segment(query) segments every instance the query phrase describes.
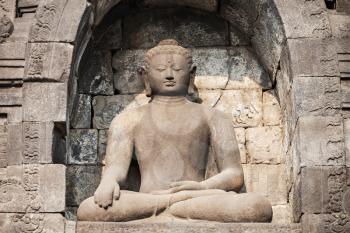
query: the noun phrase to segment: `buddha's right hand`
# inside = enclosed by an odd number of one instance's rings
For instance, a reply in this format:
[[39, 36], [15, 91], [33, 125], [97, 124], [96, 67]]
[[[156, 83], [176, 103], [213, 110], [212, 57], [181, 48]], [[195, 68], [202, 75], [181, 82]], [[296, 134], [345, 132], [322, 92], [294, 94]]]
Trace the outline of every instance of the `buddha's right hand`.
[[113, 201], [119, 199], [120, 193], [120, 188], [117, 182], [107, 183], [101, 182], [101, 183], [98, 187], [94, 195], [94, 199], [95, 203], [101, 207], [106, 209], [110, 206], [112, 205]]

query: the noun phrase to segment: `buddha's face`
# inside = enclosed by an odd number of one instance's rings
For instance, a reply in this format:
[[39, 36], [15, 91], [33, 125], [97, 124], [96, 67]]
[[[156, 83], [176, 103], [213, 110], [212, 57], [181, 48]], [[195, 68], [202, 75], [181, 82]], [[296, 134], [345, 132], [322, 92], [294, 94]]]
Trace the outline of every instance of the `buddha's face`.
[[185, 56], [179, 54], [171, 53], [173, 54], [159, 53], [161, 54], [154, 55], [150, 61], [148, 72], [148, 80], [150, 87], [152, 90], [152, 94], [159, 95], [173, 96], [180, 95], [186, 95], [189, 87], [191, 74], [191, 67], [188, 63], [188, 61]]

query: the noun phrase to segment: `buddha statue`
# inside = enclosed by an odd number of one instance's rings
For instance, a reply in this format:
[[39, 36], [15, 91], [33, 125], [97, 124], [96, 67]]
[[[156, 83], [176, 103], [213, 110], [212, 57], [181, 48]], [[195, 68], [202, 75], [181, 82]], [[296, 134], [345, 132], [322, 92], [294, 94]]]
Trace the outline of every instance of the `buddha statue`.
[[[164, 40], [146, 53], [146, 65], [138, 70], [139, 75], [145, 83], [146, 95], [152, 98], [149, 103], [135, 109], [122, 112], [113, 119], [109, 129], [106, 153], [106, 164], [101, 181], [93, 197], [88, 198], [81, 203], [77, 213], [78, 221], [94, 221], [121, 222], [137, 220], [154, 219], [162, 215], [181, 220], [186, 219], [226, 222], [270, 222], [272, 217], [272, 208], [270, 202], [263, 196], [253, 193], [239, 193], [244, 182], [244, 176], [232, 121], [228, 116], [221, 112], [203, 105], [191, 102], [186, 97], [194, 94], [194, 83], [196, 67], [193, 63], [190, 51], [182, 47], [174, 40]], [[141, 183], [139, 192], [120, 190], [120, 184], [125, 182], [133, 155], [136, 157], [141, 175]], [[210, 155], [215, 160], [218, 170], [217, 174], [207, 178], [207, 166]]]

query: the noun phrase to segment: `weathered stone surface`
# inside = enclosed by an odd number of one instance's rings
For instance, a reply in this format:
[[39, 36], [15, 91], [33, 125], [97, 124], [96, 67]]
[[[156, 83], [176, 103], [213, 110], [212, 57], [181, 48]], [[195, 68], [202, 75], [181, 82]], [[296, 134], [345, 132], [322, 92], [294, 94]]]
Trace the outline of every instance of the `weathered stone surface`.
[[65, 229], [65, 221], [64, 217], [60, 214], [35, 214], [29, 213], [25, 214], [7, 213], [0, 213], [0, 219], [2, 220], [0, 223], [0, 231], [4, 233], [23, 232], [31, 232], [35, 233], [40, 232], [59, 233], [63, 233]]
[[285, 165], [272, 165], [258, 164], [260, 165], [243, 164], [246, 191], [249, 192], [259, 193], [260, 194], [266, 196], [272, 205], [278, 205], [287, 204], [287, 192], [285, 170]]
[[41, 80], [58, 81], [62, 82], [67, 81], [70, 73], [70, 68], [72, 60], [73, 48], [72, 44], [64, 43], [29, 43], [27, 48], [28, 52], [26, 59], [25, 72], [24, 80]]
[[[276, 0], [276, 5], [282, 18], [287, 38], [321, 38], [330, 37], [332, 33], [331, 30], [328, 19], [327, 9], [323, 0], [309, 1], [298, 0], [294, 1], [290, 1]], [[301, 20], [295, 20], [296, 18]], [[304, 22], [301, 24], [298, 22]]]
[[280, 125], [282, 120], [282, 117], [281, 108], [276, 95], [274, 91], [265, 91], [267, 92], [263, 92], [263, 122], [264, 126], [269, 126]]
[[7, 122], [10, 123], [21, 123], [23, 119], [22, 107], [14, 106], [10, 106], [12, 107], [0, 107], [0, 114], [6, 114], [7, 118]]
[[338, 12], [343, 12], [349, 14], [350, 14], [350, 5], [349, 1], [345, 0], [338, 0], [337, 3], [337, 4], [336, 8]]
[[[350, 36], [350, 15], [331, 14], [329, 14], [329, 18], [332, 30], [332, 34], [336, 37], [341, 38], [349, 38]], [[349, 7], [350, 9], [350, 4]]]
[[213, 89], [217, 88], [224, 89], [227, 84], [229, 75], [229, 57], [227, 49], [217, 48], [213, 49], [209, 48], [204, 48], [202, 49], [192, 49], [191, 51], [193, 59], [193, 62], [197, 67], [195, 82], [196, 87], [202, 89]]
[[101, 22], [105, 15], [106, 14], [107, 14], [112, 7], [118, 4], [122, 0], [116, 0], [112, 1], [106, 0], [93, 0], [91, 1], [94, 6], [95, 6], [95, 10], [94, 13], [95, 17], [94, 24], [97, 25]]
[[282, 46], [285, 41], [285, 34], [284, 29], [278, 10], [275, 5], [274, 0], [266, 0], [262, 1], [258, 1], [259, 7], [259, 13], [257, 18], [254, 23], [254, 32], [251, 41], [253, 46], [256, 50], [257, 54], [259, 54], [261, 62], [265, 66], [271, 77], [275, 77], [276, 72], [278, 68], [282, 50]]
[[304, 214], [301, 221], [302, 225], [302, 232], [319, 233], [324, 233], [349, 232], [350, 230], [350, 218], [349, 214], [339, 213], [335, 213], [331, 214]]
[[[201, 46], [225, 46], [229, 44], [228, 35], [228, 25], [224, 20], [212, 15], [209, 15], [183, 9], [181, 10], [165, 10], [163, 9], [150, 12], [141, 13], [137, 15], [128, 16], [125, 20], [124, 24], [125, 32], [124, 36], [127, 49], [128, 48], [149, 48], [155, 46], [160, 40], [172, 38], [178, 41], [181, 45], [186, 47]], [[170, 27], [173, 30], [169, 30]]]
[[23, 121], [44, 121], [64, 122], [66, 119], [67, 93], [67, 84], [63, 83], [23, 83]]
[[10, 18], [5, 15], [3, 15], [0, 19], [0, 29], [1, 33], [0, 36], [0, 43], [4, 43], [12, 34], [14, 30], [14, 25]]
[[16, 0], [7, 0], [5, 1], [1, 1], [0, 4], [0, 14], [1, 16], [5, 15], [6, 16], [12, 20], [14, 20], [16, 13]]
[[287, 43], [290, 53], [291, 62], [291, 66], [292, 72], [294, 77], [301, 76], [311, 77], [314, 76], [339, 76], [338, 64], [337, 63], [338, 59], [335, 44], [328, 40], [314, 39], [290, 39]]
[[344, 136], [345, 152], [346, 158], [345, 160], [347, 167], [350, 167], [350, 135], [350, 119], [345, 119], [343, 120], [344, 128]]
[[97, 188], [100, 181], [101, 175], [101, 168], [97, 166], [67, 166], [67, 174], [66, 178], [67, 182], [66, 203], [69, 206], [77, 206], [85, 199], [93, 195]]
[[215, 108], [228, 114], [232, 115], [233, 122], [235, 127], [253, 127], [261, 125], [262, 113], [262, 93], [261, 89], [242, 89], [240, 90], [227, 90], [223, 91], [220, 99], [215, 106]]
[[90, 128], [91, 122], [91, 97], [90, 95], [78, 94], [75, 99], [72, 110], [70, 123], [73, 128]]
[[0, 106], [9, 106], [18, 105], [22, 105], [22, 88], [20, 87], [11, 87], [5, 88], [7, 87], [3, 87], [1, 88], [0, 99]]
[[104, 160], [106, 152], [107, 143], [108, 137], [108, 130], [99, 130], [98, 133], [98, 156], [101, 160], [102, 164], [104, 164]]
[[301, 169], [301, 191], [300, 195], [301, 201], [301, 209], [303, 213], [328, 213], [339, 212], [343, 210], [343, 195], [345, 190], [346, 184], [346, 171], [345, 167], [333, 166], [324, 166], [322, 167], [307, 167]]
[[192, 233], [198, 232], [205, 233], [225, 233], [223, 232], [238, 233], [244, 232], [247, 233], [278, 233], [282, 232], [297, 233], [301, 233], [300, 224], [295, 224], [281, 225], [265, 223], [266, 224], [258, 223], [243, 223], [229, 224], [227, 223], [223, 224], [210, 222], [200, 221], [191, 221], [191, 223], [175, 223], [177, 222], [161, 223], [107, 223], [85, 222], [77, 222], [77, 233], [100, 233], [104, 232], [109, 233], [121, 231], [127, 233], [152, 233], [150, 232], [164, 233], [168, 232], [177, 233], [187, 232]]
[[66, 221], [65, 224], [65, 233], [76, 233], [76, 221]]
[[269, 126], [271, 127], [266, 127], [250, 128], [246, 129], [246, 142], [248, 157], [250, 158], [250, 162], [253, 163], [279, 164], [283, 162], [282, 139], [283, 136], [281, 128], [278, 126]]
[[250, 44], [250, 40], [239, 30], [237, 28], [230, 24], [229, 26], [230, 34], [230, 45], [233, 46], [246, 46]]
[[65, 214], [65, 218], [70, 221], [75, 221], [77, 220], [76, 216], [77, 210], [79, 208], [75, 207], [66, 207]]
[[208, 90], [200, 89], [198, 90], [199, 102], [210, 107], [215, 107], [218, 102], [219, 101], [223, 91], [221, 90]]
[[341, 106], [344, 108], [348, 108], [350, 105], [350, 84], [349, 80], [345, 79], [346, 80], [341, 80]]
[[338, 113], [340, 108], [341, 100], [340, 85], [340, 81], [339, 77], [296, 77], [293, 82], [293, 94], [295, 109], [297, 116], [314, 115], [333, 115]]
[[247, 158], [246, 143], [246, 133], [244, 128], [235, 128], [236, 137], [239, 149], [241, 160], [242, 163], [247, 163]]
[[292, 222], [292, 211], [289, 205], [288, 204], [286, 205], [277, 205], [272, 207], [273, 211], [273, 216], [272, 223], [275, 224], [288, 224]]
[[106, 50], [115, 49], [120, 49], [122, 46], [122, 20], [118, 20], [112, 23], [104, 33], [103, 35], [96, 35], [100, 37], [96, 39], [96, 43], [98, 48]]
[[10, 38], [7, 39], [8, 42], [21, 42], [26, 43], [28, 40], [30, 30], [33, 23], [33, 18], [23, 17], [24, 16], [15, 18], [14, 22], [15, 28], [14, 26], [14, 30]]
[[60, 212], [64, 211], [65, 205], [65, 166], [61, 165], [22, 165], [18, 166], [10, 166], [0, 169], [0, 194], [1, 192], [0, 212], [16, 212], [20, 213], [29, 212]]
[[296, 148], [297, 152], [297, 156], [299, 156], [300, 164], [302, 166], [338, 165], [345, 165], [345, 158], [344, 137], [342, 120], [340, 116], [330, 117], [310, 116], [308, 117], [300, 117], [299, 120], [296, 133], [297, 141], [298, 142]]
[[85, 0], [64, 0], [62, 1], [48, 0], [39, 5], [35, 17], [36, 19], [30, 33], [30, 42], [45, 42], [52, 41], [67, 42], [71, 42], [75, 41], [75, 40], [79, 25], [87, 4]]
[[229, 76], [230, 78], [225, 89], [257, 88], [268, 89], [272, 89], [272, 84], [268, 74], [263, 67], [259, 62], [256, 57], [256, 55], [244, 47], [235, 48], [229, 49], [229, 53], [230, 59], [229, 63], [230, 67], [229, 72]]
[[167, 7], [182, 6], [191, 7], [207, 11], [212, 12], [216, 11], [218, 7], [218, 0], [180, 0], [176, 1], [170, 0], [142, 0], [142, 3], [146, 6], [156, 6]]
[[88, 47], [85, 52], [82, 58], [79, 69], [78, 92], [82, 94], [105, 95], [113, 95], [113, 78], [112, 80], [111, 51], [102, 50], [98, 50]]
[[[345, 48], [343, 51], [343, 48], [340, 48], [338, 54], [338, 58], [339, 66], [340, 76], [342, 79], [349, 79], [350, 77], [350, 50], [346, 51]], [[343, 80], [345, 81], [347, 80]], [[350, 46], [350, 43], [349, 44]]]
[[69, 143], [68, 160], [68, 164], [97, 164], [100, 160], [97, 154], [97, 149], [98, 131], [93, 129], [71, 129], [69, 136]]
[[145, 50], [120, 50], [122, 51], [117, 51], [113, 57], [112, 64], [115, 71], [114, 76], [113, 74], [114, 80], [114, 86], [117, 92], [123, 94], [131, 94], [140, 93], [144, 90], [144, 86], [143, 82], [139, 76], [138, 77], [137, 70], [142, 66], [144, 66]]
[[7, 126], [6, 124], [7, 134], [7, 143], [6, 148], [7, 146], [6, 155], [6, 164], [8, 165], [12, 165], [21, 164], [23, 160], [23, 139], [22, 124], [8, 124]]
[[108, 129], [110, 124], [114, 117], [125, 109], [130, 109], [146, 104], [149, 100], [143, 93], [138, 95], [127, 95], [105, 96], [97, 96], [93, 98], [93, 103], [92, 103], [94, 111], [93, 124], [94, 128], [101, 129]]

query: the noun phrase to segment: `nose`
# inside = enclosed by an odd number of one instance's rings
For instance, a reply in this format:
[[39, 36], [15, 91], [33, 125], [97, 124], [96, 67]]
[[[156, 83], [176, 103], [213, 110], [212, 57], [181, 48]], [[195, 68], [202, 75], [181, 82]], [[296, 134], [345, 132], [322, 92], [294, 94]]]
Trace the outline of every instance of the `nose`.
[[170, 76], [168, 76], [167, 75], [166, 80], [170, 81], [174, 80], [174, 77]]
[[173, 73], [172, 69], [167, 69], [166, 75], [165, 79], [169, 81], [175, 80], [174, 79]]

